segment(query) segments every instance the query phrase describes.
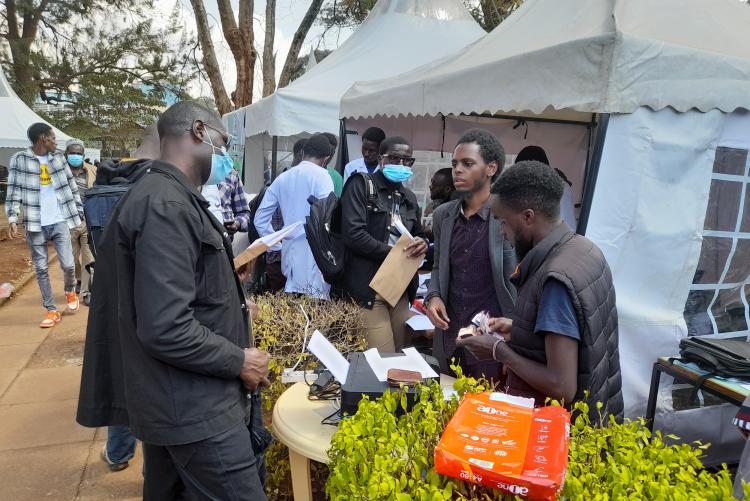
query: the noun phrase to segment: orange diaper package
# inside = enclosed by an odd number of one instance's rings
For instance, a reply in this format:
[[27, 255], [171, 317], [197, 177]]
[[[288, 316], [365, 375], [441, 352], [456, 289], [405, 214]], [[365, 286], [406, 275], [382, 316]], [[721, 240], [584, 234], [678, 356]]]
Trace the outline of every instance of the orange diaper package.
[[456, 413], [447, 426], [435, 450], [436, 471], [441, 474], [498, 489], [510, 494], [533, 500], [553, 500], [563, 485], [568, 460], [569, 412], [560, 407], [533, 408], [533, 399], [527, 399], [496, 392], [465, 396]]

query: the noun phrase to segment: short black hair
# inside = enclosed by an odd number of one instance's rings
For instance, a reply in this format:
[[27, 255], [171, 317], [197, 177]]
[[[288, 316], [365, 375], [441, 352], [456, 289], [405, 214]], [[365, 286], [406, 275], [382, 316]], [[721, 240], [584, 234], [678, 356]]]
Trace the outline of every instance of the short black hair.
[[333, 149], [329, 140], [324, 134], [316, 134], [307, 139], [307, 140], [303, 147], [303, 157], [319, 158], [318, 159], [329, 157], [333, 154]]
[[293, 146], [293, 153], [295, 156], [301, 153], [302, 152], [307, 141], [308, 140], [303, 138], [296, 141]]
[[448, 180], [450, 183], [452, 187], [453, 183], [453, 179], [452, 168], [442, 168], [438, 170], [433, 174], [433, 178], [441, 176]]
[[176, 103], [163, 112], [159, 118], [157, 124], [157, 129], [160, 139], [167, 137], [178, 137], [190, 130], [197, 119], [212, 127], [222, 131], [224, 130], [220, 117], [215, 112], [196, 102], [187, 100]]
[[379, 151], [380, 155], [385, 155], [393, 145], [402, 144], [408, 145], [411, 148], [411, 143], [405, 138], [401, 136], [392, 136], [383, 140], [380, 145]]
[[331, 146], [334, 151], [336, 149], [338, 145], [338, 141], [337, 137], [334, 134], [327, 132], [323, 133], [322, 133], [328, 140], [331, 145]]
[[542, 147], [535, 145], [531, 145], [523, 148], [518, 154], [515, 161], [517, 162], [528, 161], [537, 161], [546, 165], [550, 165], [547, 155], [545, 151]]
[[551, 167], [538, 161], [523, 161], [515, 164], [506, 169], [492, 185], [491, 192], [499, 197], [502, 204], [516, 211], [522, 211], [526, 209], [531, 209], [552, 219], [557, 218], [560, 213], [560, 203], [564, 190], [563, 181]]
[[462, 144], [476, 143], [479, 147], [481, 156], [486, 164], [496, 162], [498, 167], [497, 172], [493, 179], [494, 181], [498, 177], [505, 165], [505, 152], [503, 147], [497, 138], [491, 133], [484, 129], [476, 128], [465, 131], [456, 143], [456, 147]]
[[48, 135], [52, 131], [52, 127], [45, 123], [39, 122], [31, 125], [27, 130], [27, 135], [32, 144], [36, 144], [37, 140], [44, 135]]
[[378, 145], [384, 141], [386, 137], [385, 132], [381, 128], [377, 127], [370, 127], [366, 129], [362, 135], [362, 140], [369, 140], [377, 143]]

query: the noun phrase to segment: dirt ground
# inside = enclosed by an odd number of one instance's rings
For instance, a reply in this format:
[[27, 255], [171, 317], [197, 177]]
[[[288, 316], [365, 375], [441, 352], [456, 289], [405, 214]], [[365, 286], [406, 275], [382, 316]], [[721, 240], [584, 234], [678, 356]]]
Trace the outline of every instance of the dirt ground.
[[15, 285], [17, 281], [28, 273], [32, 268], [29, 249], [27, 245], [24, 232], [21, 229], [21, 237], [11, 240], [8, 238], [6, 228], [0, 228], [0, 284], [8, 282]]

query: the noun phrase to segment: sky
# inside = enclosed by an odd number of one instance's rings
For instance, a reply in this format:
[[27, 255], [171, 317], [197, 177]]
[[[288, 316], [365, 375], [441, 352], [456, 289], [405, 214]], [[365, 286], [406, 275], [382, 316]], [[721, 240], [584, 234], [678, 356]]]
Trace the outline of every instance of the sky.
[[[294, 34], [310, 3], [303, 0], [277, 0], [276, 11], [276, 31], [274, 48], [277, 53], [276, 62], [277, 81], [280, 74]], [[231, 92], [235, 87], [236, 72], [232, 55], [222, 34], [216, 0], [203, 0], [208, 15], [217, 57], [227, 91]], [[312, 27], [300, 52], [300, 56], [306, 57], [312, 48], [321, 49], [335, 49], [351, 34], [351, 30], [332, 30], [323, 38], [323, 27], [316, 23]], [[260, 56], [262, 55], [265, 26], [265, 14], [266, 2], [262, 0], [255, 0], [255, 45], [259, 55], [259, 62], [256, 68], [256, 81], [254, 95], [254, 100], [259, 100], [262, 90]], [[155, 0], [156, 7], [164, 19], [168, 19], [176, 3], [180, 6], [182, 18], [187, 29], [194, 34], [197, 32], [194, 14], [189, 0]], [[209, 84], [204, 78], [196, 79], [189, 90], [194, 97], [213, 96]], [[238, 0], [231, 0], [236, 15], [238, 8]]]

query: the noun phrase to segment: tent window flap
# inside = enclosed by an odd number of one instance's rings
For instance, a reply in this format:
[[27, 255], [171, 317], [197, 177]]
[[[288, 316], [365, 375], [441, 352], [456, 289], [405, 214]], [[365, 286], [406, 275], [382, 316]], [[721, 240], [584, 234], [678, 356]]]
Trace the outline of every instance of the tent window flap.
[[710, 191], [704, 226], [700, 257], [683, 313], [690, 335], [734, 335], [747, 332], [750, 325], [750, 309], [748, 298], [750, 294], [750, 223], [750, 167], [747, 149], [720, 146], [716, 148]]

